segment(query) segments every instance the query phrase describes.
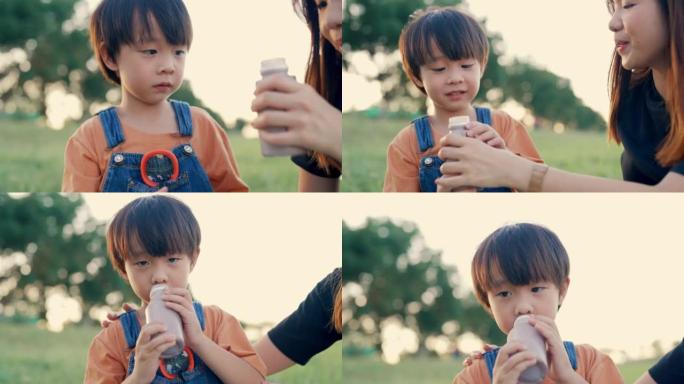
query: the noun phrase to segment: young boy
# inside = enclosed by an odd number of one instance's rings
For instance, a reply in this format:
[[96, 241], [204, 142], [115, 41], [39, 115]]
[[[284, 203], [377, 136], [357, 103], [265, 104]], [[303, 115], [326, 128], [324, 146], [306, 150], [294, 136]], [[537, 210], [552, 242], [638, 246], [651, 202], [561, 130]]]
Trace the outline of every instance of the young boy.
[[182, 86], [185, 58], [192, 41], [192, 25], [186, 8], [181, 0], [103, 0], [92, 14], [90, 25], [91, 44], [101, 71], [106, 79], [121, 86], [121, 102], [118, 106], [107, 109], [83, 123], [68, 141], [65, 151], [65, 164], [62, 186], [63, 192], [145, 192], [163, 189], [174, 192], [247, 191], [247, 186], [240, 178], [236, 163], [226, 134], [206, 111], [167, 98]]
[[467, 136], [484, 142], [494, 147], [508, 150], [537, 162], [542, 161], [524, 127], [504, 112], [475, 107], [471, 103], [479, 91], [480, 81], [486, 67], [489, 50], [487, 36], [479, 24], [471, 17], [453, 8], [429, 8], [415, 14], [402, 31], [399, 44], [404, 70], [409, 78], [434, 104], [434, 114], [416, 119], [393, 139], [387, 150], [387, 166], [384, 184], [384, 192], [436, 192], [435, 180], [443, 175], [440, 169], [442, 161], [437, 155], [441, 148], [440, 140], [448, 134], [448, 119], [454, 116], [468, 116], [471, 122], [467, 126]]
[[[114, 267], [129, 284], [142, 303], [139, 310], [128, 312], [96, 336], [90, 345], [84, 383], [151, 383], [181, 382], [198, 383], [262, 383], [266, 370], [264, 363], [252, 348], [237, 319], [215, 306], [202, 306], [193, 300], [187, 288], [189, 275], [197, 261], [201, 236], [199, 226], [189, 207], [175, 199], [160, 194], [136, 199], [129, 203], [116, 214], [107, 230], [107, 243], [110, 260]], [[146, 325], [145, 310], [150, 300], [150, 290], [155, 283], [168, 285], [163, 298], [167, 307], [178, 313], [181, 318], [187, 351], [182, 358], [160, 360], [161, 353], [176, 343], [174, 336], [166, 332], [163, 324], [152, 322]]]
[[[563, 342], [554, 320], [557, 312], [566, 296], [569, 283], [569, 259], [565, 249], [557, 236], [547, 228], [532, 224], [523, 223], [501, 227], [491, 234], [481, 243], [475, 254], [472, 264], [472, 276], [476, 296], [487, 311], [492, 314], [500, 330], [506, 334], [510, 332], [517, 317], [523, 315], [531, 315], [530, 323], [541, 334], [547, 346], [549, 372], [542, 383], [591, 383], [610, 384], [623, 382], [617, 368], [609, 357], [589, 345], [575, 345], [570, 342]], [[510, 342], [499, 349], [485, 353], [484, 358], [476, 360], [456, 376], [453, 383], [518, 383], [520, 374], [527, 368], [537, 363], [534, 355], [518, 342]]]

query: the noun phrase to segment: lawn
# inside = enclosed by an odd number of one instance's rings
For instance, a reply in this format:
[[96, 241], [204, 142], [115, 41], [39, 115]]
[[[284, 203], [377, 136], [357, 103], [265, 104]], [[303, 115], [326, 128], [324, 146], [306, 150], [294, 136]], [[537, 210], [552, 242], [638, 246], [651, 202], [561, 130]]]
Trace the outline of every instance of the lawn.
[[[86, 363], [88, 347], [92, 338], [99, 332], [99, 328], [88, 326], [77, 326], [67, 327], [62, 333], [53, 333], [31, 325], [0, 323], [0, 383], [27, 384], [41, 383], [60, 384], [70, 384], [82, 382]], [[330, 349], [316, 356], [304, 367], [296, 366], [269, 378], [269, 381], [275, 384], [312, 384], [316, 383], [337, 384], [342, 382], [341, 342]]]
[[[40, 123], [27, 121], [0, 120], [0, 131], [3, 137], [3, 149], [0, 153], [0, 192], [54, 192], [60, 190], [63, 168], [64, 147], [69, 137], [77, 127], [70, 126], [58, 131], [47, 128]], [[265, 158], [260, 155], [259, 140], [247, 139], [232, 131], [229, 136], [242, 178], [248, 185], [251, 191], [265, 192], [276, 191], [297, 191], [297, 183], [298, 167], [287, 158]]]
[[[342, 191], [382, 191], [382, 187], [386, 165], [386, 148], [396, 134], [408, 124], [408, 120], [394, 119], [370, 119], [359, 113], [347, 113], [343, 118], [344, 145], [343, 154], [345, 175], [342, 185]], [[564, 170], [617, 179], [621, 179], [620, 160], [621, 147], [607, 142], [606, 133], [570, 131], [560, 135], [549, 131], [535, 130], [530, 135], [546, 163]]]

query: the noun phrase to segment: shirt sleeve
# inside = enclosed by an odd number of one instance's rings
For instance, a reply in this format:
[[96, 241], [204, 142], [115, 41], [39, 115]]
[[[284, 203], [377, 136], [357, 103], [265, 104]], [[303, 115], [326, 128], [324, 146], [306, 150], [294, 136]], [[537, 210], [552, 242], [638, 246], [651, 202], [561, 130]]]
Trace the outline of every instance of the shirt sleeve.
[[290, 359], [301, 365], [305, 364], [316, 354], [326, 349], [337, 341], [341, 339], [341, 335], [334, 327], [332, 320], [334, 304], [334, 297], [337, 287], [341, 280], [341, 269], [337, 268], [317, 284], [295, 311], [270, 331], [268, 335], [275, 346]]
[[64, 168], [61, 192], [98, 192], [103, 176], [99, 166], [96, 151], [92, 144], [88, 144], [86, 133], [82, 125], [69, 139], [66, 145], [64, 157]]
[[387, 165], [384, 182], [383, 192], [420, 192], [419, 169], [419, 164], [417, 163], [415, 154], [410, 149], [412, 144], [406, 135], [402, 130], [387, 148]]
[[652, 367], [648, 371], [652, 378], [659, 384], [665, 384], [684, 383], [684, 341], [665, 355]]
[[453, 384], [475, 384], [490, 383], [491, 379], [489, 376], [484, 360], [480, 359], [476, 359], [470, 366], [464, 368], [453, 380]]
[[219, 346], [245, 361], [263, 376], [266, 377], [266, 368], [265, 364], [259, 356], [255, 352], [239, 322], [235, 317], [215, 306], [204, 307], [205, 314], [205, 318], [207, 325], [206, 332], [211, 339]]
[[120, 383], [125, 379], [127, 367], [126, 354], [121, 350], [122, 342], [117, 334], [116, 328], [121, 326], [117, 323], [111, 325], [106, 329], [102, 330], [92, 341], [88, 351], [86, 369], [84, 379], [84, 383], [91, 384], [116, 384]]
[[205, 111], [194, 106], [191, 111], [196, 118], [197, 126], [203, 128], [197, 138], [198, 157], [208, 176], [214, 192], [247, 192], [248, 188], [246, 184], [240, 177], [238, 167], [230, 143], [228, 136], [213, 118]]
[[506, 146], [509, 150], [517, 155], [538, 163], [543, 163], [543, 161], [526, 129], [524, 125], [507, 114], [500, 111], [496, 113], [501, 115], [502, 122], [499, 129], [497, 130], [506, 144]]

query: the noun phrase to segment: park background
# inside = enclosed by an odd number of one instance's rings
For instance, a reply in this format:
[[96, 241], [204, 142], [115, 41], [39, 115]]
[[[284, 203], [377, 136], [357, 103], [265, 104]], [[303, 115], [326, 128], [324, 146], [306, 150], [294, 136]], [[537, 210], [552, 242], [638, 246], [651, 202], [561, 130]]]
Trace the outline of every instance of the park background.
[[678, 209], [682, 208], [682, 198], [673, 194], [654, 199], [644, 194], [559, 194], [504, 196], [416, 196], [409, 201], [398, 196], [374, 194], [354, 201], [343, 213], [343, 270], [345, 302], [343, 344], [343, 375], [345, 383], [358, 384], [378, 383], [449, 383], [462, 368], [462, 359], [471, 352], [481, 350], [483, 341], [500, 345], [506, 341], [504, 336], [474, 298], [469, 265], [479, 243], [494, 230], [507, 223], [531, 222], [547, 226], [558, 235], [568, 252], [570, 260], [570, 288], [556, 319], [561, 336], [576, 343], [587, 343], [612, 356], [627, 383], [632, 383], [662, 355], [681, 341], [684, 312], [679, 304], [680, 276], [684, 268], [679, 241]]
[[[423, 97], [407, 80], [400, 67], [396, 44], [401, 28], [412, 12], [428, 5], [460, 5], [485, 23], [493, 46], [477, 103], [503, 109], [524, 122], [546, 162], [563, 169], [620, 179], [619, 159], [620, 147], [607, 142], [605, 130], [608, 107], [607, 77], [613, 45], [605, 2], [592, 0], [562, 1], [518, 0], [512, 3], [490, 0], [345, 0], [343, 95], [344, 163], [343, 191], [381, 191], [385, 167], [385, 149], [395, 134], [414, 117], [428, 110]], [[100, 0], [4, 0], [0, 6], [0, 129], [0, 191], [56, 191], [60, 189], [65, 142], [81, 122], [98, 111], [118, 102], [120, 91], [103, 80], [92, 57], [87, 38], [87, 18]], [[296, 191], [297, 169], [287, 158], [262, 158], [250, 121], [256, 116], [249, 109], [261, 59], [285, 56], [292, 74], [302, 80], [308, 55], [309, 34], [305, 24], [293, 12], [290, 0], [264, 0], [257, 2], [218, 2], [209, 6], [201, 0], [185, 0], [194, 26], [194, 41], [186, 62], [186, 84], [173, 97], [208, 109], [228, 132], [242, 177], [253, 191]]]
[[403, 73], [397, 45], [400, 32], [412, 12], [430, 5], [455, 5], [476, 17], [486, 28], [490, 43], [490, 56], [475, 104], [503, 110], [526, 125], [542, 157], [548, 164], [566, 170], [621, 180], [619, 161], [621, 147], [607, 141], [606, 122], [608, 111], [608, 72], [614, 46], [613, 34], [608, 29], [609, 16], [605, 2], [592, 0], [560, 1], [519, 0], [506, 2], [490, 0], [348, 0], [346, 4], [344, 31], [346, 65], [343, 80], [344, 174], [342, 191], [381, 191], [386, 165], [386, 148], [396, 134], [414, 118], [430, 110], [425, 98]]
[[[99, 322], [107, 312], [119, 311], [123, 302], [139, 303], [128, 287], [113, 269], [107, 257], [104, 236], [105, 223], [124, 205], [140, 195], [130, 194], [0, 194], [0, 346], [0, 383], [82, 383], [89, 343], [100, 329]], [[240, 320], [250, 340], [255, 343], [273, 326], [292, 312], [320, 280], [341, 264], [341, 237], [339, 212], [328, 213], [329, 200], [319, 197], [291, 196], [279, 199], [265, 199], [261, 196], [214, 194], [175, 195], [190, 206], [199, 222], [202, 233], [201, 249], [197, 264], [189, 279], [194, 298], [207, 305], [217, 305]], [[315, 357], [304, 367], [296, 366], [268, 379], [274, 383], [286, 384], [313, 383], [341, 383], [341, 342]], [[314, 236], [306, 228], [313, 225], [318, 229]]]
[[[99, 72], [88, 42], [88, 23], [90, 14], [101, 0], [3, 0], [0, 4], [0, 133], [3, 139], [0, 148], [0, 191], [19, 192], [52, 192], [61, 190], [64, 148], [67, 140], [85, 119], [120, 100], [120, 89], [105, 81]], [[250, 110], [255, 84], [260, 78], [260, 60], [276, 57], [286, 58], [290, 74], [303, 81], [310, 47], [310, 34], [305, 22], [297, 16], [290, 0], [270, 0], [209, 3], [203, 0], [185, 0], [193, 25], [194, 38], [186, 61], [184, 86], [171, 97], [206, 109], [228, 133], [241, 175], [252, 191], [296, 191], [298, 168], [287, 158], [262, 158], [255, 131], [248, 123], [257, 116]]]

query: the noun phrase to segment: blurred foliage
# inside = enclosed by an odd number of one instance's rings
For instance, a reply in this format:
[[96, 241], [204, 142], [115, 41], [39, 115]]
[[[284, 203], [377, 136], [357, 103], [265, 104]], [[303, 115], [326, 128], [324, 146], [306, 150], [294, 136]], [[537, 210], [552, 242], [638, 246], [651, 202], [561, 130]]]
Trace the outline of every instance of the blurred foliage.
[[[380, 82], [383, 95], [383, 103], [391, 110], [401, 109], [411, 111], [418, 111], [422, 114], [426, 112], [425, 97], [408, 79], [403, 71], [398, 53], [398, 41], [402, 29], [414, 11], [431, 6], [448, 6], [467, 5], [467, 1], [455, 0], [348, 0], [345, 6], [343, 33], [345, 41], [345, 66], [353, 72], [357, 71], [349, 61], [351, 54], [366, 51], [378, 67], [377, 75], [369, 76], [369, 81], [376, 80]], [[589, 108], [575, 95], [570, 86], [569, 81], [529, 63], [517, 59], [512, 64], [502, 64], [501, 58], [504, 54], [504, 42], [499, 34], [489, 33], [490, 52], [486, 70], [482, 79], [480, 90], [474, 102], [486, 102], [496, 107], [509, 100], [513, 99], [531, 111], [533, 115], [551, 122], [560, 122], [572, 128], [583, 129], [606, 130], [606, 122], [597, 112]], [[486, 19], [482, 23], [486, 30]]]
[[[452, 337], [470, 331], [489, 342], [498, 343], [506, 341], [490, 315], [486, 313], [471, 294], [465, 298], [459, 298], [456, 294], [460, 284], [460, 277], [455, 267], [443, 265], [440, 251], [430, 249], [424, 242], [419, 230], [414, 223], [406, 222], [399, 223], [385, 219], [368, 218], [363, 226], [353, 229], [343, 223], [343, 277], [345, 284], [356, 283], [362, 288], [362, 299], [350, 298], [344, 308], [352, 311], [352, 319], [345, 324], [345, 331], [363, 333], [379, 350], [380, 340], [380, 324], [388, 318], [398, 318], [405, 327], [413, 329], [418, 335], [422, 349], [426, 337], [445, 335]], [[454, 334], [446, 334], [444, 324], [455, 320], [457, 324]], [[372, 327], [361, 325], [369, 319], [374, 323]]]
[[[52, 89], [62, 87], [65, 92], [75, 95], [80, 99], [84, 118], [89, 117], [92, 104], [117, 103], [116, 97], [108, 101], [107, 93], [113, 89], [121, 89], [118, 85], [107, 82], [100, 73], [90, 47], [88, 34], [89, 12], [87, 2], [80, 0], [1, 0], [0, 5], [0, 102], [0, 107], [12, 102], [23, 113], [36, 113], [44, 117], [46, 110], [46, 97]], [[202, 101], [195, 96], [188, 81], [184, 81], [180, 89], [172, 97], [184, 101], [207, 110], [224, 129], [228, 127], [219, 115], [205, 106]]]
[[109, 292], [120, 292], [119, 300], [108, 304], [119, 306], [124, 299], [130, 301], [136, 298], [126, 283], [112, 268], [106, 254], [106, 245], [104, 236], [105, 226], [92, 218], [85, 207], [80, 195], [32, 194], [22, 198], [0, 193], [0, 271], [0, 287], [11, 288], [5, 291], [0, 290], [0, 303], [4, 308], [13, 307], [18, 315], [44, 319], [46, 314], [45, 301], [50, 288], [61, 287], [67, 295], [78, 300], [81, 304], [85, 320], [91, 307], [103, 305]]

